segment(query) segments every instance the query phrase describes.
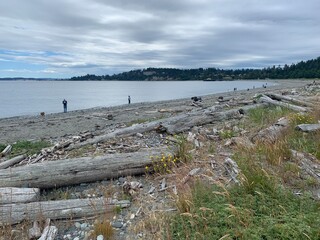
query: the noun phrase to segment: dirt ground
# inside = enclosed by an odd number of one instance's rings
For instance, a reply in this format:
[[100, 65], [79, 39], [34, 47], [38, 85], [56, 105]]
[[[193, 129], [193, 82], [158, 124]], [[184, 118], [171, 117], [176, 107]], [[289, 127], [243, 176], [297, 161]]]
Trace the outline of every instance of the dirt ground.
[[[56, 141], [62, 138], [78, 135], [81, 133], [91, 132], [95, 135], [99, 135], [108, 132], [112, 131], [117, 128], [136, 123], [163, 118], [182, 112], [191, 111], [198, 107], [192, 106], [192, 99], [179, 99], [167, 101], [155, 102], [134, 103], [134, 104], [103, 108], [96, 108], [73, 111], [65, 113], [48, 114], [44, 116], [25, 116], [0, 119], [0, 143], [5, 144], [13, 143], [19, 140], [45, 140]], [[308, 80], [268, 80], [268, 82], [273, 82], [278, 84], [272, 87], [251, 89], [248, 91], [241, 91], [213, 94], [214, 95], [201, 96], [203, 101], [203, 107], [207, 107], [215, 105], [219, 96], [228, 97], [240, 97], [244, 99], [249, 99], [256, 94], [272, 91], [281, 91], [290, 90], [304, 86], [312, 82]], [[107, 115], [112, 115], [113, 119], [109, 120]]]

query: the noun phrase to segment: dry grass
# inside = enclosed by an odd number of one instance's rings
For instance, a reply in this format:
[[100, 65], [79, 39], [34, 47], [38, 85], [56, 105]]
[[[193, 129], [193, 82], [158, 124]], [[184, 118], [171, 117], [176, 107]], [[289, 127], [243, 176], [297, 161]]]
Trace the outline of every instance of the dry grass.
[[115, 233], [108, 216], [103, 217], [105, 218], [99, 220], [95, 220], [95, 221], [93, 225], [93, 231], [91, 231], [90, 237], [93, 237], [91, 238], [96, 239], [98, 235], [103, 235], [104, 239], [106, 240], [110, 240], [114, 239], [114, 235]]

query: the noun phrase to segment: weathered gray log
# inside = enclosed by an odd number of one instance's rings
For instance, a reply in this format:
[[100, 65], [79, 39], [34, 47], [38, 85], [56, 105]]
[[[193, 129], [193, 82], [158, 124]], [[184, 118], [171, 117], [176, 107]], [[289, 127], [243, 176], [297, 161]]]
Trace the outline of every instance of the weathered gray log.
[[235, 118], [240, 118], [249, 110], [263, 105], [255, 104], [257, 105], [250, 105], [239, 108], [229, 110], [220, 112], [214, 112], [206, 110], [197, 112], [197, 115], [193, 114], [192, 116], [185, 114], [179, 118], [172, 119], [169, 121], [164, 121], [160, 125], [163, 130], [170, 134], [175, 134], [187, 131], [191, 128], [195, 126], [200, 126], [212, 123], [219, 121], [227, 120]]
[[239, 108], [222, 112], [215, 113], [214, 110], [216, 108], [211, 108], [198, 110], [187, 113], [179, 114], [175, 116], [164, 119], [154, 121], [147, 123], [139, 124], [126, 128], [118, 129], [113, 132], [96, 137], [87, 141], [75, 144], [68, 147], [67, 150], [76, 149], [88, 145], [90, 145], [109, 140], [116, 137], [132, 135], [139, 133], [142, 133], [154, 130], [163, 127], [163, 130], [171, 134], [180, 133], [189, 129], [194, 126], [204, 125], [209, 123], [226, 119], [231, 119], [232, 117], [236, 117], [238, 112], [243, 110], [244, 112], [249, 109], [257, 107], [262, 106], [261, 104], [256, 104], [254, 105], [246, 106], [242, 108]]
[[281, 118], [274, 124], [266, 128], [261, 130], [254, 136], [252, 140], [256, 143], [257, 142], [274, 143], [284, 132], [289, 126], [289, 120], [286, 118]]
[[5, 169], [16, 164], [20, 162], [26, 158], [26, 155], [21, 155], [17, 156], [11, 159], [5, 161], [1, 163], [0, 164], [0, 169]]
[[265, 95], [264, 95], [258, 100], [263, 103], [267, 103], [272, 105], [284, 107], [290, 109], [294, 111], [302, 112], [306, 112], [310, 110], [309, 109], [304, 107], [298, 106], [291, 104], [278, 101], [274, 100], [269, 97]]
[[39, 199], [40, 193], [40, 189], [36, 188], [18, 188], [10, 187], [6, 187], [4, 188], [0, 188], [0, 204], [19, 203], [23, 203], [36, 201]]
[[6, 156], [7, 155], [11, 152], [12, 148], [12, 147], [13, 146], [10, 145], [6, 146], [6, 148], [0, 153], [0, 157]]
[[320, 129], [320, 124], [301, 124], [297, 126], [296, 125], [296, 129], [304, 132], [310, 132], [319, 131]]
[[311, 176], [316, 180], [319, 185], [320, 183], [320, 161], [316, 158], [310, 154], [306, 153], [299, 152], [291, 149], [292, 157], [296, 163], [297, 162], [300, 167], [303, 171], [304, 172]]
[[21, 204], [12, 204], [0, 205], [0, 225], [10, 225], [18, 223], [22, 221], [30, 221], [32, 222], [41, 219], [49, 218], [52, 219], [72, 219], [77, 218], [95, 216], [107, 212], [114, 211], [115, 206], [118, 206], [122, 208], [130, 206], [130, 201], [127, 200], [119, 201], [103, 198], [92, 198], [88, 199], [74, 199], [66, 200], [50, 201], [36, 202]]
[[153, 163], [149, 156], [158, 155], [162, 153], [167, 154], [169, 150], [162, 148], [153, 148], [151, 149], [144, 149], [140, 151], [131, 153], [120, 153], [112, 154], [96, 157], [84, 157], [80, 158], [59, 160], [33, 164], [7, 169], [0, 170], [0, 187], [29, 187], [50, 188], [88, 182], [98, 181], [106, 179], [116, 178], [121, 176], [143, 174], [145, 171], [145, 166]]
[[314, 107], [314, 104], [304, 101], [287, 96], [277, 94], [273, 93], [267, 93], [269, 94], [265, 94], [269, 97], [274, 100], [282, 101], [282, 100], [290, 102], [294, 104], [296, 104], [307, 107]]

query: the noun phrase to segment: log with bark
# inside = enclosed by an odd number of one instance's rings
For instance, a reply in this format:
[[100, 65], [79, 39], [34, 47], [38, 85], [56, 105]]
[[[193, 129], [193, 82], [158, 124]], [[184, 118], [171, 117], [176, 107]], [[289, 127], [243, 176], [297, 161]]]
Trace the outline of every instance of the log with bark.
[[165, 148], [153, 148], [151, 149], [144, 149], [140, 151], [131, 153], [122, 153], [112, 154], [96, 157], [86, 157], [53, 161], [33, 164], [7, 169], [0, 170], [0, 187], [27, 187], [50, 188], [103, 180], [106, 179], [117, 178], [121, 176], [134, 175], [145, 173], [145, 166], [152, 163], [151, 155], [159, 155], [162, 153], [167, 154], [170, 152]]
[[264, 95], [258, 100], [263, 103], [267, 103], [273, 105], [287, 108], [293, 110], [293, 111], [304, 112], [310, 111], [310, 109], [308, 108], [295, 105], [288, 103], [286, 103], [274, 100], [269, 97], [265, 95]]
[[5, 161], [1, 163], [0, 164], [0, 169], [5, 169], [14, 165], [22, 161], [26, 158], [26, 155], [21, 155], [17, 156], [11, 159]]
[[23, 203], [36, 201], [39, 199], [40, 193], [40, 189], [36, 188], [18, 188], [10, 187], [6, 187], [4, 188], [0, 188], [0, 204], [19, 203]]
[[86, 199], [75, 199], [52, 201], [35, 202], [27, 203], [12, 204], [0, 205], [0, 225], [10, 225], [18, 223], [24, 221], [30, 221], [32, 222], [40, 219], [44, 219], [48, 218], [53, 219], [70, 219], [95, 216], [107, 212], [115, 211], [114, 210], [116, 206], [123, 208], [130, 206], [130, 201], [126, 200], [119, 201], [103, 198], [88, 198]]

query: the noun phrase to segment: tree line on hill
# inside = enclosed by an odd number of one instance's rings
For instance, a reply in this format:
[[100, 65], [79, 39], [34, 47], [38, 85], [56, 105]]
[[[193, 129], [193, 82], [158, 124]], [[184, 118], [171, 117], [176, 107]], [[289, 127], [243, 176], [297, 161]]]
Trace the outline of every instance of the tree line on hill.
[[301, 61], [295, 64], [280, 66], [276, 66], [260, 69], [233, 69], [227, 70], [216, 68], [181, 69], [169, 68], [149, 68], [136, 70], [110, 75], [103, 75], [99, 76], [90, 74], [83, 76], [73, 77], [69, 80], [135, 80], [146, 81], [169, 80], [204, 80], [208, 81], [231, 80], [265, 79], [287, 79], [310, 78], [320, 78], [320, 56], [319, 58], [306, 61]]

